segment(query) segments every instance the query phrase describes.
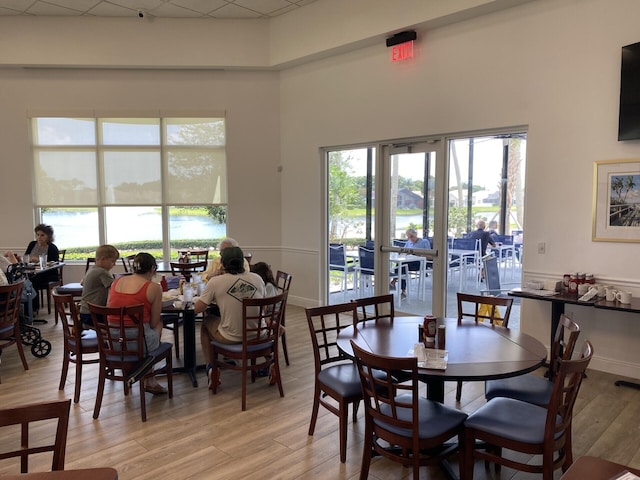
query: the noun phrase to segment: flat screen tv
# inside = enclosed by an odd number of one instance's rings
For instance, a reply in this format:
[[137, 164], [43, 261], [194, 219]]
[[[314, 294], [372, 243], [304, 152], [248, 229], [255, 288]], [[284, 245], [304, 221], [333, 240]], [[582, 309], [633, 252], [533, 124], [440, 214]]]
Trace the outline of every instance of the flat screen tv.
[[640, 42], [622, 47], [621, 77], [620, 98], [619, 121], [618, 140], [629, 140], [640, 139]]

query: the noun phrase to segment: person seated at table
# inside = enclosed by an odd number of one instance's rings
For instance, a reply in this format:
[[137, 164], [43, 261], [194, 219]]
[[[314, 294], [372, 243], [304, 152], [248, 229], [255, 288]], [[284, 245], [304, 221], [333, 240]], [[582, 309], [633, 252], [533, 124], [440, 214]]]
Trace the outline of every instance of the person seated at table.
[[[57, 247], [54, 243], [54, 229], [50, 225], [40, 224], [33, 229], [36, 235], [36, 240], [31, 241], [28, 245], [23, 256], [22, 260], [25, 261], [37, 262], [40, 255], [46, 255], [48, 262], [59, 262], [59, 251]], [[36, 290], [46, 290], [49, 283], [59, 281], [59, 273], [58, 269], [52, 269], [33, 276], [31, 280]], [[39, 309], [38, 297], [34, 301], [34, 310]]]
[[[419, 238], [416, 229], [410, 228], [406, 230], [407, 241], [405, 243], [404, 248], [408, 248], [431, 249], [431, 245], [429, 240], [425, 238]], [[421, 261], [413, 261], [405, 264], [407, 267], [408, 271], [419, 271], [421, 268]], [[402, 298], [406, 298], [406, 279], [401, 279], [401, 292]], [[395, 288], [397, 282], [397, 278], [394, 278], [390, 284], [391, 289]], [[395, 276], [399, 274], [397, 268], [394, 272]]]
[[210, 385], [212, 367], [210, 343], [214, 339], [219, 342], [227, 344], [235, 344], [242, 343], [243, 321], [243, 308], [242, 299], [247, 298], [265, 298], [265, 285], [261, 277], [245, 268], [245, 260], [243, 252], [239, 247], [230, 246], [223, 249], [221, 253], [221, 261], [224, 272], [211, 278], [208, 282], [203, 292], [195, 303], [194, 307], [195, 315], [204, 312], [211, 303], [215, 302], [219, 308], [220, 315], [209, 315], [204, 318], [201, 329], [201, 344], [204, 358], [208, 360], [207, 373]]
[[[152, 281], [157, 269], [156, 259], [148, 253], [140, 252], [134, 258], [132, 264], [133, 274], [122, 276], [113, 281], [110, 288], [107, 303], [107, 307], [117, 307], [143, 304], [143, 317], [145, 341], [145, 353], [159, 348], [163, 324], [161, 320], [162, 298], [162, 290], [160, 284]], [[167, 393], [167, 389], [158, 383], [154, 375], [145, 379], [145, 390], [150, 393], [157, 394]]]
[[95, 263], [85, 274], [82, 280], [82, 295], [80, 305], [80, 316], [81, 320], [84, 324], [91, 325], [92, 323], [90, 311], [88, 305], [90, 303], [103, 306], [107, 304], [109, 290], [114, 280], [114, 276], [110, 272], [119, 258], [119, 252], [113, 245], [101, 245], [96, 249], [95, 256]]
[[18, 263], [18, 261], [15, 255], [11, 251], [7, 251], [3, 256], [0, 256], [0, 269], [4, 272], [6, 272], [7, 268], [12, 264]]
[[476, 230], [470, 233], [468, 238], [476, 239], [480, 239], [480, 253], [483, 257], [486, 253], [488, 245], [495, 248], [496, 244], [493, 238], [489, 232], [485, 230], [486, 228], [486, 222], [482, 219], [477, 221], [476, 226]]
[[258, 262], [250, 266], [250, 271], [259, 275], [262, 279], [265, 285], [265, 297], [270, 297], [277, 296], [279, 293], [271, 267], [265, 262]]
[[499, 235], [498, 226], [498, 222], [495, 220], [491, 220], [488, 225], [487, 230], [491, 237], [495, 244], [496, 242], [497, 244], [497, 235]]
[[[224, 273], [224, 269], [222, 265], [221, 258], [222, 253], [225, 248], [230, 247], [239, 247], [238, 243], [234, 238], [227, 237], [220, 242], [219, 247], [220, 256], [209, 261], [208, 267], [202, 276], [203, 280], [207, 281], [213, 277]], [[250, 266], [246, 259], [244, 259], [244, 267], [246, 272], [250, 272]]]

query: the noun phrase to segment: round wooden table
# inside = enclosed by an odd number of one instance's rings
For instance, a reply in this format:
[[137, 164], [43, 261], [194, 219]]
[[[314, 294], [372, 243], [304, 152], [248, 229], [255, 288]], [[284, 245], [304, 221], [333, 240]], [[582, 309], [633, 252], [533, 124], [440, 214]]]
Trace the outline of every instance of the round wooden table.
[[[483, 324], [465, 323], [459, 327], [455, 318], [438, 318], [438, 325], [446, 324], [446, 349], [448, 353], [447, 370], [419, 369], [420, 376], [427, 384], [427, 398], [440, 402], [444, 402], [444, 381], [480, 381], [521, 375], [532, 371], [543, 365], [547, 355], [546, 349], [540, 341], [517, 330]], [[378, 355], [394, 357], [404, 357], [413, 356], [413, 345], [418, 342], [418, 325], [422, 324], [423, 319], [419, 317], [396, 317], [392, 323], [371, 321], [358, 323], [356, 328], [350, 326], [340, 331], [337, 338], [338, 348], [349, 356], [353, 356], [350, 339], [360, 347]]]

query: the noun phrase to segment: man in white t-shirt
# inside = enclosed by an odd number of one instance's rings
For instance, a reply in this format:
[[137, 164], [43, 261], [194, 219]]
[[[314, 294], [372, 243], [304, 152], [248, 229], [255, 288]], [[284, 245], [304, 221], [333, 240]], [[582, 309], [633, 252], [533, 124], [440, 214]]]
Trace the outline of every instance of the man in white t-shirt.
[[[222, 343], [234, 344], [242, 342], [242, 324], [243, 320], [242, 299], [247, 298], [265, 298], [265, 284], [259, 275], [245, 270], [243, 251], [238, 247], [226, 247], [221, 254], [221, 262], [225, 273], [212, 277], [208, 282], [202, 294], [196, 302], [194, 308], [196, 314], [204, 312], [210, 304], [215, 302], [220, 310], [220, 317], [214, 316], [206, 316], [202, 324], [201, 333], [201, 341], [203, 354], [208, 363], [210, 362], [210, 341], [214, 339]], [[211, 365], [206, 365], [208, 371]]]

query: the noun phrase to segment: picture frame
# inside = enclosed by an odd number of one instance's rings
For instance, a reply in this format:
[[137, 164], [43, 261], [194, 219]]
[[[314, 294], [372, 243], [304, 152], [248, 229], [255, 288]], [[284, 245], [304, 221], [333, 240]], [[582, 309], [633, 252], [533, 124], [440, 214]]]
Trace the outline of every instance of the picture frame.
[[592, 241], [619, 242], [640, 242], [640, 159], [628, 159], [626, 160], [607, 160], [594, 162], [592, 218], [593, 222]]

